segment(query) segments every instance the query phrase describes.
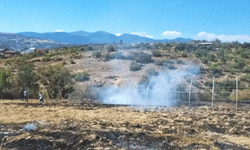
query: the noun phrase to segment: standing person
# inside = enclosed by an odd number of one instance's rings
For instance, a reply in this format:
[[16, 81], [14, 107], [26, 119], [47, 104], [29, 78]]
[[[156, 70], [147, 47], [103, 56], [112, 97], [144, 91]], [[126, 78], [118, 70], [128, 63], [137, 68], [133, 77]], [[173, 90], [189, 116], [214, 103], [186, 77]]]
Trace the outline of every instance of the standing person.
[[20, 100], [23, 101], [24, 95], [24, 91], [22, 87], [19, 92]]
[[28, 103], [28, 97], [26, 89], [24, 92], [24, 101], [27, 101]]
[[39, 103], [44, 103], [44, 96], [42, 92], [40, 92], [39, 97]]

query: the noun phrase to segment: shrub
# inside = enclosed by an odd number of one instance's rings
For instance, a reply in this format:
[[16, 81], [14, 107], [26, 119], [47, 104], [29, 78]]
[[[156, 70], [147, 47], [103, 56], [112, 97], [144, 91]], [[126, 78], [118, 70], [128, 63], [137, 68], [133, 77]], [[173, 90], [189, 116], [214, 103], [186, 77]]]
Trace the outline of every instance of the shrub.
[[[249, 89], [245, 89], [243, 90], [239, 90], [238, 93], [238, 100], [249, 100], [250, 98], [250, 90]], [[234, 100], [235, 102], [236, 98], [235, 91], [231, 93], [229, 97], [230, 100]]]
[[199, 57], [203, 57], [207, 56], [207, 51], [203, 50], [198, 50], [196, 51], [195, 52], [195, 56], [199, 58]]
[[75, 78], [75, 80], [80, 82], [84, 81], [89, 80], [89, 74], [85, 72], [80, 73], [76, 74], [74, 78]]
[[155, 60], [155, 65], [159, 66], [163, 66], [166, 61], [162, 60], [157, 60], [156, 62]]
[[83, 103], [87, 103], [90, 102], [86, 100], [89, 99], [97, 99], [98, 97], [98, 89], [95, 88], [91, 86], [87, 85], [83, 87], [77, 87], [73, 88], [76, 89], [71, 93], [69, 95], [68, 99], [71, 101]]
[[112, 45], [107, 45], [106, 48], [107, 53], [108, 52], [112, 52], [116, 51], [114, 46]]
[[188, 57], [187, 53], [183, 52], [182, 55], [182, 57], [187, 58]]
[[161, 57], [162, 56], [160, 51], [153, 51], [152, 54], [154, 57]]
[[201, 58], [201, 60], [204, 64], [208, 64], [208, 62], [209, 62], [207, 57], [203, 57], [205, 58]]
[[101, 56], [101, 52], [96, 50], [92, 52], [92, 56], [96, 58], [100, 58]]
[[136, 53], [132, 53], [129, 57], [135, 58], [133, 59], [138, 63], [151, 63], [152, 62], [151, 55], [147, 54], [143, 52], [134, 52]]
[[239, 59], [235, 62], [234, 67], [234, 68], [239, 69], [240, 69], [244, 68], [246, 63], [245, 60]]
[[250, 67], [249, 66], [245, 66], [243, 69], [243, 72], [248, 73], [250, 73]]
[[158, 71], [157, 73], [156, 70], [153, 68], [149, 68], [151, 69], [146, 70], [146, 75], [152, 77], [150, 76], [154, 76], [158, 75]]
[[87, 46], [87, 51], [93, 51], [94, 50], [93, 46]]
[[11, 59], [7, 59], [5, 62], [6, 67], [7, 65], [11, 65], [12, 64], [12, 60]]
[[220, 62], [216, 62], [218, 63], [209, 63], [209, 68], [212, 74], [215, 75], [215, 73], [218, 78], [222, 73], [222, 71], [220, 69]]
[[64, 62], [63, 60], [62, 65], [66, 65], [67, 64], [65, 60]]
[[217, 62], [218, 61], [217, 57], [213, 54], [208, 54], [207, 57], [208, 60], [213, 62]]
[[177, 69], [174, 65], [170, 65], [169, 64], [168, 69], [172, 70]]
[[177, 64], [183, 64], [185, 63], [181, 60], [177, 60]]
[[136, 71], [141, 70], [141, 65], [133, 61], [134, 62], [131, 62], [129, 67], [130, 71]]
[[115, 58], [115, 55], [113, 54], [106, 53], [104, 56], [104, 61], [108, 61]]
[[70, 61], [71, 64], [76, 64], [76, 63], [72, 58]]
[[52, 58], [48, 55], [47, 55], [41, 60], [44, 61], [50, 61], [51, 59]]

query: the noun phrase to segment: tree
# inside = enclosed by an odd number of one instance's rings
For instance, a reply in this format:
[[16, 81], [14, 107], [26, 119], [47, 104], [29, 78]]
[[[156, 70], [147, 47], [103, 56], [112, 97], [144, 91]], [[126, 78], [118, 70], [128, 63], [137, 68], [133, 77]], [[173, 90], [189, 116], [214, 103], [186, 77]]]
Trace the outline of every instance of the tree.
[[68, 94], [72, 92], [73, 90], [73, 82], [71, 78], [70, 79], [70, 74], [69, 70], [68, 70], [61, 65], [57, 65], [51, 66], [51, 65], [47, 67], [42, 67], [38, 69], [38, 71], [40, 75], [40, 79], [47, 91], [49, 98], [54, 99], [60, 96], [64, 97], [62, 98], [67, 98]]
[[33, 96], [38, 95], [39, 85], [37, 82], [39, 79], [37, 75], [34, 71], [34, 67], [35, 67], [33, 63], [29, 62], [22, 62], [18, 68], [17, 77], [17, 81], [18, 87], [22, 87], [26, 89], [30, 92], [31, 96], [33, 93]]
[[2, 99], [2, 94], [5, 89], [7, 89], [11, 87], [12, 77], [11, 70], [9, 69], [0, 69], [0, 95]]

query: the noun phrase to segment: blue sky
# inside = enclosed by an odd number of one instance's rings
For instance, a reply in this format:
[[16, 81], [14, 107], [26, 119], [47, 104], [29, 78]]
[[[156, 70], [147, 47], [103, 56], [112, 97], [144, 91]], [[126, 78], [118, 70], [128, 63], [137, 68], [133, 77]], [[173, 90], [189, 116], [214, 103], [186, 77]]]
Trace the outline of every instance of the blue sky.
[[60, 31], [69, 32], [81, 30], [92, 32], [101, 30], [109, 32], [117, 35], [126, 33], [130, 33], [157, 39], [169, 39], [179, 37], [198, 39], [203, 39], [212, 40], [217, 38], [223, 41], [243, 41], [250, 42], [250, 0], [209, 0], [205, 1], [199, 0], [10, 0], [0, 0], [0, 32], [12, 32], [12, 33], [28, 31], [35, 32], [49, 32]]

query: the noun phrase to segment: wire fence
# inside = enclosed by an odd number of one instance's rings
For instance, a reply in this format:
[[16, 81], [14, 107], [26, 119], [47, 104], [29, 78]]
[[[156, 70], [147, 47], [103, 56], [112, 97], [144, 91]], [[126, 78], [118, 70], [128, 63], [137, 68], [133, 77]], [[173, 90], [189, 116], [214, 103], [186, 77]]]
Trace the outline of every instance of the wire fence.
[[242, 108], [242, 106], [250, 104], [250, 88], [238, 87], [238, 80], [236, 76], [235, 83], [235, 87], [229, 86], [221, 86], [215, 85], [214, 81], [214, 77], [213, 76], [212, 86], [208, 87], [197, 87], [193, 85], [192, 84], [192, 80], [191, 78], [190, 85], [180, 86], [176, 90], [168, 92], [169, 95], [175, 95], [175, 100], [184, 101], [186, 101], [188, 106], [195, 105], [200, 105], [202, 104], [207, 105], [211, 104], [211, 107], [214, 107], [214, 104], [219, 103], [225, 102], [228, 103], [234, 103], [236, 108], [240, 105]]

